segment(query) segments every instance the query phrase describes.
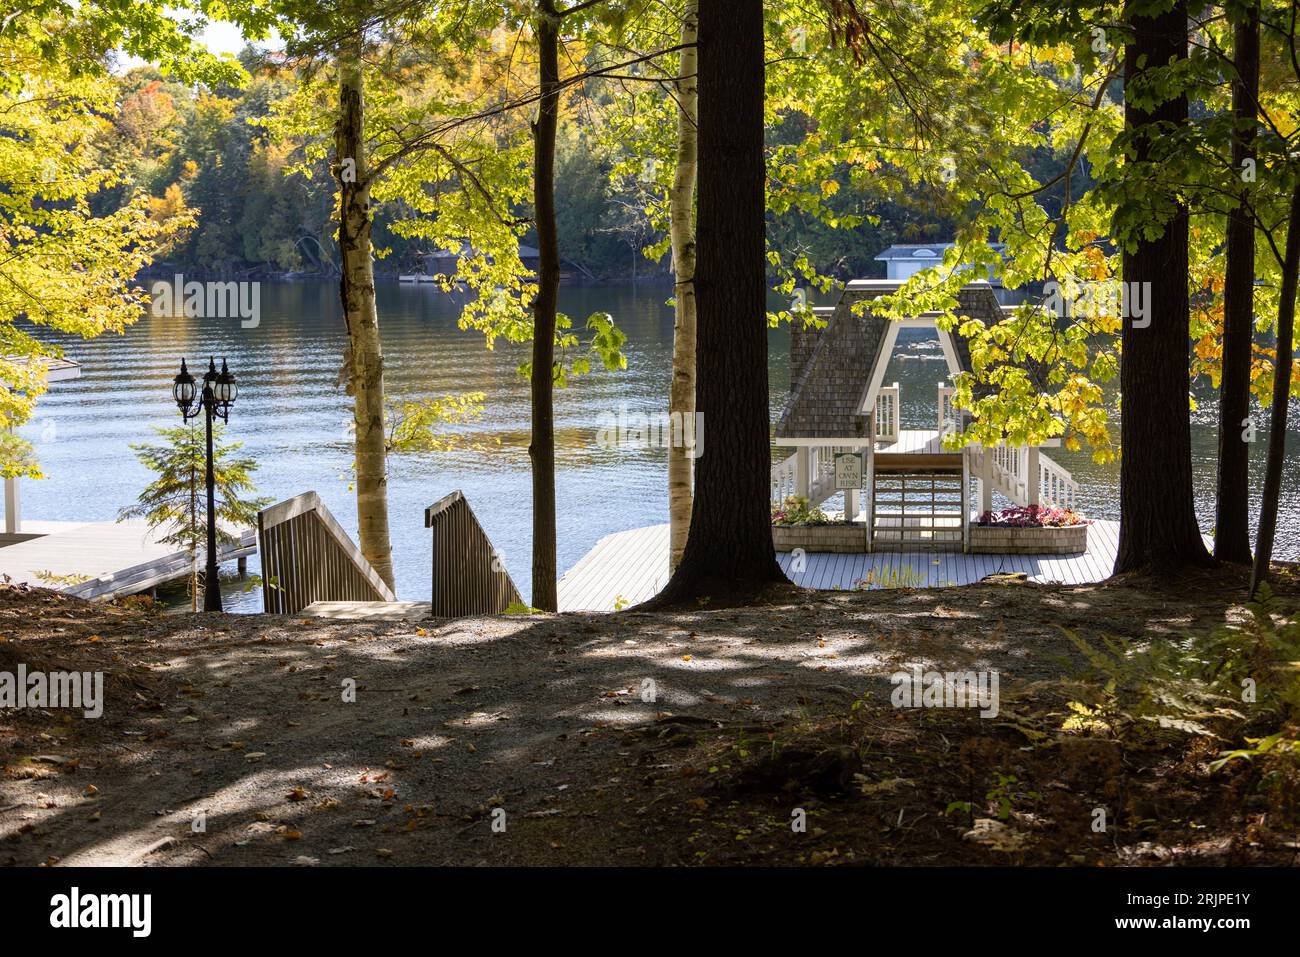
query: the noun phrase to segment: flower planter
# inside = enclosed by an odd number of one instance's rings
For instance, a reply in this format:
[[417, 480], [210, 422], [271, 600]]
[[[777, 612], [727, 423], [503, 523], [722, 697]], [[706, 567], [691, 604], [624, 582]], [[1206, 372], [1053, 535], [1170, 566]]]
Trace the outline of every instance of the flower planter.
[[773, 544], [777, 552], [789, 552], [799, 547], [806, 551], [836, 553], [862, 553], [866, 551], [866, 535], [864, 523], [856, 522], [850, 524], [840, 523], [821, 525], [791, 526], [772, 526]]
[[1053, 527], [990, 525], [971, 524], [969, 531], [969, 550], [975, 553], [1010, 554], [1077, 554], [1087, 551], [1087, 524]]

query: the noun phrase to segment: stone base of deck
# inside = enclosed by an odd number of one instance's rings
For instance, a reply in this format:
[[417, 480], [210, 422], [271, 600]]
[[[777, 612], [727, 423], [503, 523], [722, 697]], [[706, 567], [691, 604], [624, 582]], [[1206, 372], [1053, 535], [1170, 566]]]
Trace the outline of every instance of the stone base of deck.
[[866, 533], [865, 524], [860, 522], [824, 525], [796, 526], [772, 526], [773, 543], [777, 552], [788, 552], [800, 547], [806, 551], [848, 554], [864, 552], [866, 545]]
[[1062, 555], [1079, 554], [1087, 551], [1088, 524], [1057, 527], [1024, 527], [971, 525], [969, 529], [969, 552], [988, 554]]

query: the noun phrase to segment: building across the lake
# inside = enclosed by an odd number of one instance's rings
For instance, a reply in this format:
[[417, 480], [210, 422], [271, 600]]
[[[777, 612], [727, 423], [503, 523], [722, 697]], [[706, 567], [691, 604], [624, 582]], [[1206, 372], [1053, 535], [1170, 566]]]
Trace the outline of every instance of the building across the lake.
[[[955, 244], [951, 242], [896, 244], [889, 247], [874, 257], [876, 261], [885, 263], [887, 280], [906, 280], [925, 269], [940, 265], [945, 255]], [[1001, 278], [995, 269], [990, 268], [985, 278], [998, 301], [1003, 304], [1017, 304], [1025, 300], [1024, 290], [1011, 290], [1004, 288]], [[1005, 255], [1005, 243], [990, 243], [988, 248]]]
[[[439, 276], [452, 277], [456, 275], [458, 260], [462, 257], [475, 255], [474, 251], [467, 243], [457, 252], [442, 250], [418, 254], [420, 268], [418, 272], [399, 275], [399, 281], [406, 283], [437, 283]], [[561, 258], [561, 280], [580, 279], [593, 279], [591, 272], [578, 263]], [[524, 267], [534, 272], [538, 270], [540, 253], [538, 249], [522, 243], [518, 248], [521, 262]]]
[[[420, 269], [417, 273], [399, 275], [400, 282], [419, 282], [436, 283], [439, 276], [455, 277], [459, 258], [475, 256], [475, 250], [468, 244], [463, 244], [458, 251], [438, 250], [418, 254]], [[539, 261], [539, 249], [521, 243], [519, 247], [519, 256], [524, 267], [536, 271]]]

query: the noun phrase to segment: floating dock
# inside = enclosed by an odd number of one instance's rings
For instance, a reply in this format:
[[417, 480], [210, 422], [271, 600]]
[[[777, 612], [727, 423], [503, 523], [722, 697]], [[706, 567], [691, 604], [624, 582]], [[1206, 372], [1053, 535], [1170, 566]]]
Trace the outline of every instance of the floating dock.
[[[845, 554], [806, 552], [801, 570], [795, 568], [790, 553], [777, 553], [778, 563], [795, 584], [818, 590], [850, 590], [866, 587], [942, 587], [971, 584], [993, 574], [1024, 573], [1031, 582], [1081, 584], [1100, 582], [1111, 574], [1118, 546], [1119, 521], [1095, 519], [1089, 527], [1086, 553], [1059, 555], [980, 554], [942, 551], [924, 552], [883, 551], [872, 553]], [[606, 535], [562, 577], [557, 587], [560, 611], [613, 611], [649, 599], [668, 582], [668, 525], [663, 524]]]
[[[24, 521], [21, 533], [0, 536], [0, 574], [11, 582], [55, 589], [85, 599], [108, 598], [148, 591], [164, 583], [185, 578], [190, 572], [190, 557], [174, 545], [158, 542], [159, 534], [142, 522], [50, 522]], [[242, 560], [256, 552], [256, 531], [248, 529], [241, 532], [236, 543], [219, 548], [220, 561]]]
[[[795, 584], [818, 590], [847, 590], [888, 587], [935, 588], [972, 584], [994, 574], [1022, 573], [1031, 581], [1043, 583], [1085, 584], [1099, 582], [1110, 576], [1118, 546], [1118, 521], [1096, 519], [1089, 527], [1087, 552], [1070, 555], [979, 554], [941, 551], [913, 552], [886, 551], [851, 554], [806, 552], [802, 570], [797, 569], [790, 553], [777, 553], [778, 563]], [[669, 581], [669, 525], [663, 524], [606, 535], [558, 581], [559, 611], [617, 611], [651, 598]], [[302, 616], [344, 619], [377, 618], [414, 620], [428, 616], [429, 602], [318, 602], [302, 610]]]

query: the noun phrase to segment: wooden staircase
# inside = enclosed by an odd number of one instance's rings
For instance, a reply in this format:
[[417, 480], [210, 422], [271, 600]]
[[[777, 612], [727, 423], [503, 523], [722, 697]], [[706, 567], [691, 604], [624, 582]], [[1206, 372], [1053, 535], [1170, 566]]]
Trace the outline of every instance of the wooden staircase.
[[313, 490], [259, 511], [257, 539], [261, 560], [264, 611], [271, 614], [296, 614], [318, 602], [393, 602], [397, 599]]
[[963, 551], [963, 482], [960, 464], [955, 468], [898, 469], [880, 468], [878, 459], [878, 469], [872, 484], [871, 511], [873, 548], [879, 551]]

